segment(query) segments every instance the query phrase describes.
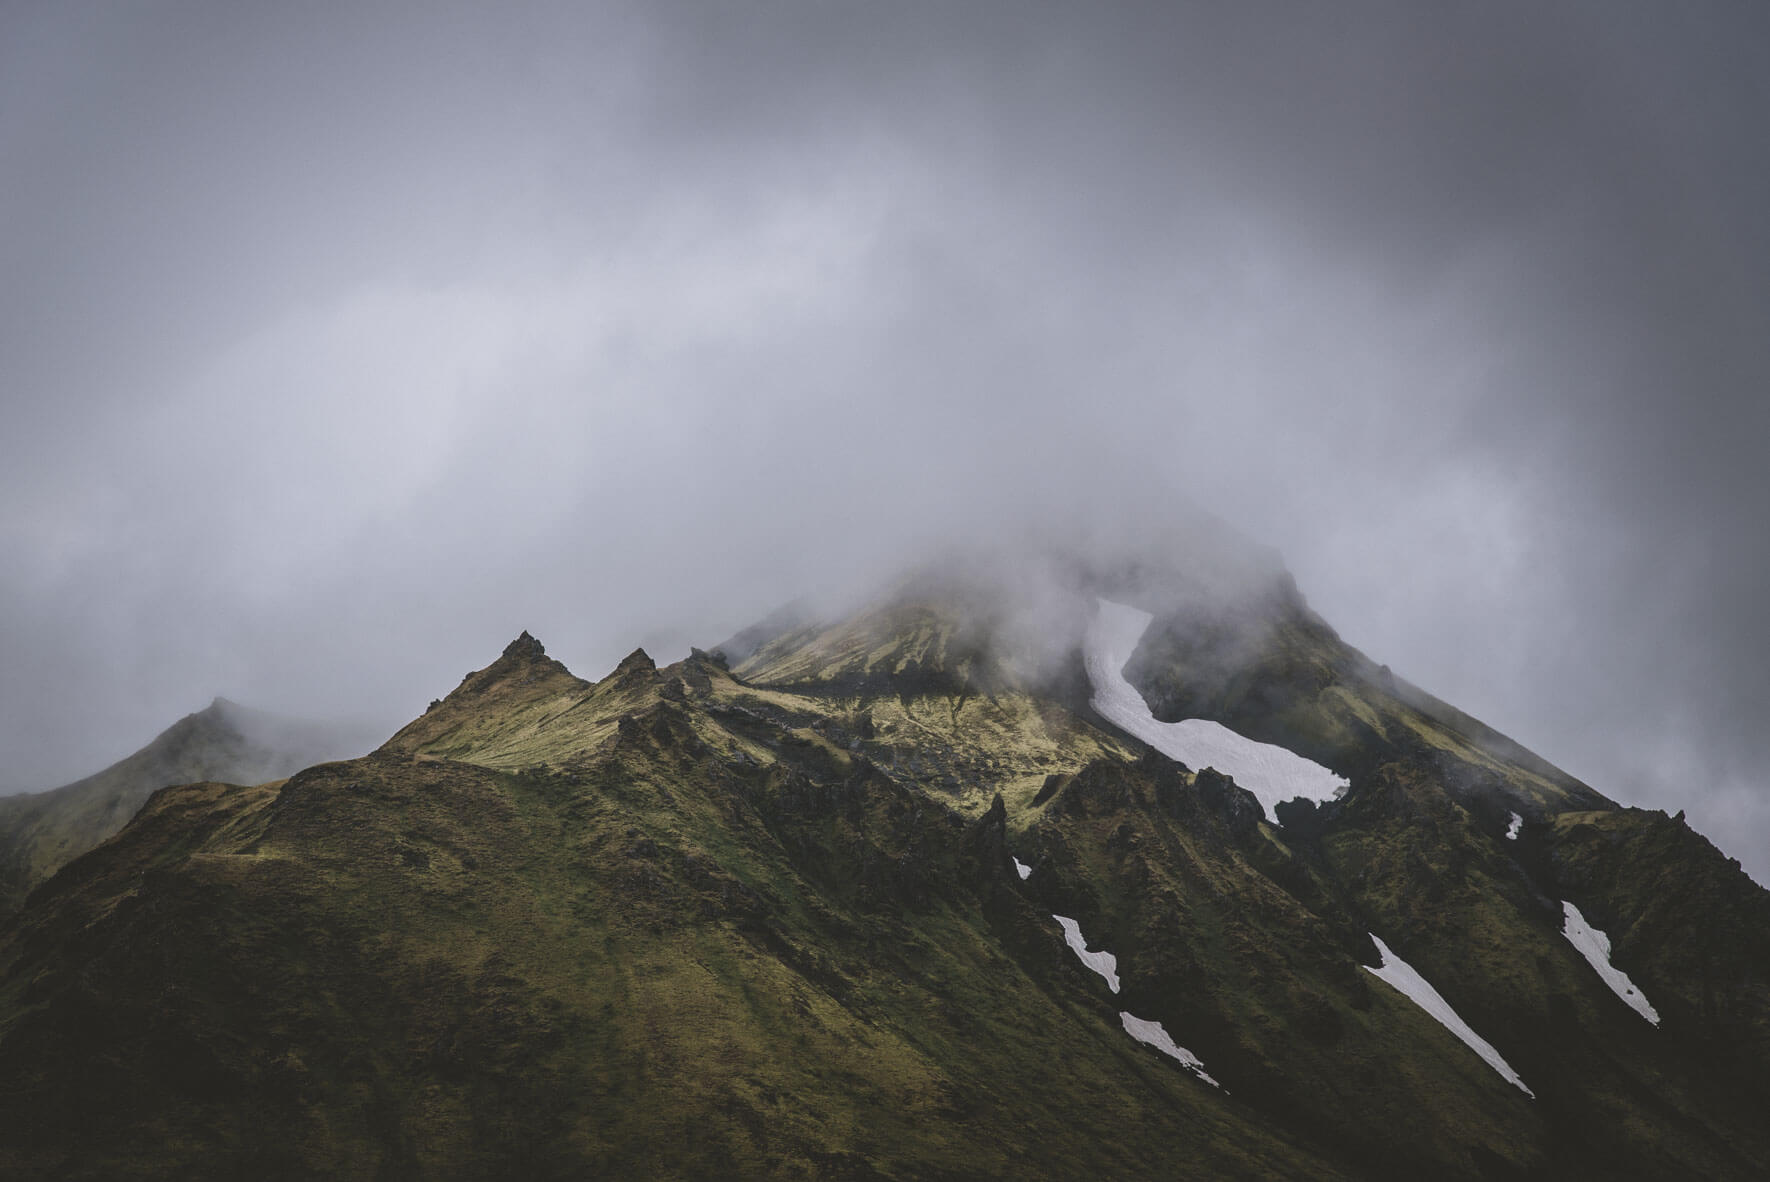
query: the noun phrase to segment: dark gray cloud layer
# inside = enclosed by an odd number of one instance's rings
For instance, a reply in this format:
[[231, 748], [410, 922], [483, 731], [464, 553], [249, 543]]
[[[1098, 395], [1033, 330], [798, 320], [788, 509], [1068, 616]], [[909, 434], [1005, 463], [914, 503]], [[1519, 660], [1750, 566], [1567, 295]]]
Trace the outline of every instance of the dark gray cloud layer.
[[1282, 550], [1314, 603], [1357, 645], [1625, 801], [1678, 809], [1770, 880], [1770, 625], [1766, 625], [1770, 310], [1770, 23], [1759, 5], [1714, 4], [1136, 5], [721, 3], [455, 9], [403, 5], [336, 13], [180, 4], [8, 7], [0, 20], [0, 729], [7, 788], [45, 787], [93, 770], [219, 692], [269, 709], [403, 721], [526, 626], [589, 676], [636, 644], [709, 643], [798, 591], [883, 570], [932, 540], [993, 534], [1045, 514], [1155, 521], [1190, 496]]

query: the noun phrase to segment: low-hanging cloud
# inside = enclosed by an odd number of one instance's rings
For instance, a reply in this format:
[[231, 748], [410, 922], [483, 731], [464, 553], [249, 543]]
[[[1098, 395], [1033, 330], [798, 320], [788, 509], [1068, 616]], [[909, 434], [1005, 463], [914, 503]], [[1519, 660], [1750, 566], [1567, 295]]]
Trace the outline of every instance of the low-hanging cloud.
[[1310, 601], [1356, 645], [1623, 800], [1677, 808], [1770, 878], [1762, 704], [1770, 699], [1761, 441], [1770, 437], [1770, 173], [1765, 18], [1747, 7], [1624, 5], [860, 5], [771, 2], [278, 13], [205, 5], [15, 11], [0, 19], [0, 382], [8, 429], [0, 435], [1, 788], [47, 788], [118, 757], [217, 692], [270, 709], [401, 722], [526, 627], [587, 676], [642, 642], [668, 652], [715, 641], [795, 594], [878, 577], [953, 539], [992, 540], [1050, 517], [1158, 527], [1190, 499], [1282, 550]]

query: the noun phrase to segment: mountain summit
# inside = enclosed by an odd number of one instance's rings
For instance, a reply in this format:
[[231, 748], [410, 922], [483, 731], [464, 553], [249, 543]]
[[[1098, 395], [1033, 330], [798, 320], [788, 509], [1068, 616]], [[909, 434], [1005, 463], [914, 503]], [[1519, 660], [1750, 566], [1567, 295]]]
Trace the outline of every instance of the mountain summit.
[[123, 832], [50, 879], [0, 934], [0, 1166], [10, 1176], [257, 1175], [905, 1178], [1553, 1178], [1764, 1177], [1770, 1145], [1755, 1098], [1770, 1092], [1770, 897], [1679, 819], [1622, 807], [1347, 647], [1269, 562], [1199, 574], [1181, 553], [1137, 561], [1068, 555], [917, 572], [866, 606], [824, 618], [802, 607], [662, 668], [640, 649], [596, 683], [575, 677], [527, 633], [372, 754], [250, 789], [204, 782], [158, 791]]

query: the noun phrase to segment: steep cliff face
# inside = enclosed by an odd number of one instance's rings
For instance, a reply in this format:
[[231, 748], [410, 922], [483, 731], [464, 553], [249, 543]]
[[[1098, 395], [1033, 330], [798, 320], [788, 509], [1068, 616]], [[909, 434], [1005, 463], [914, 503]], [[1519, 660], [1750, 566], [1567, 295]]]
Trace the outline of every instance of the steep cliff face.
[[[1767, 1093], [1766, 895], [1678, 821], [1619, 807], [1344, 647], [1279, 575], [1213, 588], [1153, 564], [1043, 563], [1038, 580], [911, 578], [870, 606], [822, 622], [804, 612], [664, 668], [639, 651], [595, 684], [575, 677], [526, 635], [373, 754], [253, 789], [203, 783], [159, 792], [120, 835], [62, 869], [0, 933], [0, 1166], [13, 1176], [241, 1174], [886, 1177], [1763, 1177], [1770, 1143], [1750, 1099]], [[1128, 703], [1097, 707], [1118, 662], [1096, 648], [1101, 597], [1154, 616], [1121, 669], [1151, 719], [1231, 728], [1214, 752], [1270, 743], [1344, 781], [1336, 792], [1290, 800], [1253, 759], [1236, 778], [1177, 759], [1163, 732], [1121, 725]], [[1653, 1003], [1657, 1025], [1615, 991], [1618, 974]], [[1568, 934], [1570, 905], [1602, 936]]]

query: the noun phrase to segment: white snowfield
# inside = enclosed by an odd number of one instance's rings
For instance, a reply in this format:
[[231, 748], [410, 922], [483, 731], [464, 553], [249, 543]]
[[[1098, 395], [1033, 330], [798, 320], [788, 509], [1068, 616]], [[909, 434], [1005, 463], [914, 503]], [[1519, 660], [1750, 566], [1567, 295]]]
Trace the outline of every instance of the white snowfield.
[[1474, 1032], [1424, 978], [1373, 934], [1372, 938], [1382, 958], [1380, 968], [1367, 970], [1406, 996], [1464, 1042], [1504, 1078], [1534, 1099], [1534, 1094], [1492, 1046]]
[[1021, 862], [1016, 856], [1013, 860], [1014, 865], [1020, 879], [1024, 881], [1028, 879], [1032, 871], [1030, 866]]
[[1111, 952], [1088, 950], [1077, 921], [1069, 917], [1053, 914], [1052, 918], [1058, 922], [1063, 929], [1066, 942], [1087, 967], [1104, 978], [1114, 994], [1121, 989], [1116, 968], [1116, 958]]
[[1655, 1026], [1661, 1021], [1657, 1012], [1628, 976], [1610, 963], [1611, 946], [1607, 934], [1590, 926], [1576, 906], [1570, 902], [1563, 901], [1565, 920], [1563, 934], [1581, 953], [1613, 992]]
[[1510, 840], [1516, 840], [1523, 824], [1523, 817], [1515, 811], [1510, 814], [1510, 822], [1505, 837]]
[[1320, 802], [1336, 798], [1350, 783], [1324, 766], [1281, 747], [1251, 740], [1211, 720], [1191, 719], [1170, 723], [1155, 719], [1142, 695], [1124, 678], [1123, 669], [1153, 617], [1140, 609], [1099, 599], [1097, 612], [1084, 638], [1084, 661], [1093, 692], [1092, 707], [1103, 717], [1164, 754], [1195, 771], [1211, 766], [1257, 796], [1268, 820], [1274, 820], [1276, 804], [1301, 797]]
[[1139, 1018], [1125, 1011], [1121, 1011], [1119, 1016], [1126, 1032], [1139, 1042], [1151, 1046], [1175, 1059], [1201, 1079], [1214, 1087], [1222, 1088], [1220, 1084], [1203, 1069], [1202, 1061], [1187, 1049], [1176, 1044], [1159, 1021], [1152, 1021]]
[[[1204, 1070], [1202, 1060], [1185, 1048], [1177, 1045], [1159, 1022], [1142, 1019], [1122, 1010], [1120, 1016], [1123, 1027], [1134, 1039], [1151, 1046], [1175, 1059], [1201, 1079], [1215, 1087], [1222, 1086]], [[1114, 994], [1120, 991], [1115, 955], [1105, 951], [1089, 951], [1077, 920], [1053, 913], [1052, 917], [1062, 927], [1066, 942], [1087, 967], [1103, 977]]]

